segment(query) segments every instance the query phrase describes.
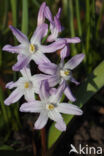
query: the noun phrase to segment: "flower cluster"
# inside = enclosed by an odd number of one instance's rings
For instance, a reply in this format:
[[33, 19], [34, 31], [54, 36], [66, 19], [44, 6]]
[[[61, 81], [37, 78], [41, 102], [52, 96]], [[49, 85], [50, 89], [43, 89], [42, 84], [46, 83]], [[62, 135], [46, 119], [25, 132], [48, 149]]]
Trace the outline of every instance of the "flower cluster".
[[[10, 28], [13, 34], [17, 39], [21, 43], [17, 46], [7, 45], [3, 47], [3, 50], [6, 51], [17, 54], [17, 63], [11, 68], [15, 71], [20, 71], [22, 76], [15, 82], [10, 82], [5, 86], [10, 89], [15, 88], [8, 98], [3, 102], [7, 105], [17, 102], [23, 95], [27, 103], [22, 104], [20, 108], [20, 112], [32, 112], [32, 113], [36, 112], [40, 113], [39, 117], [35, 123], [34, 128], [39, 129], [43, 128], [46, 124], [49, 118], [55, 121], [55, 127], [61, 131], [66, 131], [66, 126], [62, 117], [61, 113], [67, 114], [82, 115], [82, 110], [74, 105], [69, 103], [61, 102], [62, 94], [64, 93], [68, 99], [72, 102], [76, 100], [71, 91], [69, 87], [68, 82], [72, 82], [78, 85], [79, 83], [74, 78], [72, 74], [72, 70], [80, 64], [84, 58], [84, 54], [78, 54], [65, 63], [65, 58], [69, 56], [70, 53], [69, 48], [69, 43], [79, 43], [80, 41], [79, 37], [69, 38], [60, 38], [59, 35], [63, 30], [63, 27], [61, 26], [60, 19], [61, 9], [60, 7], [55, 17], [53, 17], [49, 8], [44, 1], [39, 10], [37, 22], [37, 27], [29, 42], [27, 36], [17, 29], [12, 26]], [[46, 57], [44, 53], [53, 53], [58, 50], [60, 50], [60, 63], [56, 64], [52, 62]], [[38, 66], [39, 70], [44, 73], [39, 74], [31, 75], [30, 67], [29, 64], [32, 59]], [[45, 37], [46, 41], [46, 44], [42, 45], [42, 41]], [[35, 94], [38, 94], [40, 100], [35, 99]], [[46, 18], [48, 20], [49, 26], [46, 22]]]

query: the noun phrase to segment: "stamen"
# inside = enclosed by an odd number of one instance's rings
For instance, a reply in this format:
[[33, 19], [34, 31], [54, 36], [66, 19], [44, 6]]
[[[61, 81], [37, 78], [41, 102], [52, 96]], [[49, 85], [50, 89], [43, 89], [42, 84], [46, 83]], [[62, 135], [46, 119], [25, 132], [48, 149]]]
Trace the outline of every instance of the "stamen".
[[29, 82], [25, 82], [24, 84], [24, 88], [29, 88]]
[[66, 70], [68, 69], [64, 70], [60, 70], [60, 75], [63, 77], [69, 76], [70, 74], [70, 70]]
[[70, 73], [70, 70], [65, 70], [64, 73], [67, 77]]
[[53, 110], [55, 107], [53, 104], [49, 104], [48, 107], [49, 110]]
[[36, 51], [36, 48], [34, 44], [30, 44], [30, 52], [33, 53]]

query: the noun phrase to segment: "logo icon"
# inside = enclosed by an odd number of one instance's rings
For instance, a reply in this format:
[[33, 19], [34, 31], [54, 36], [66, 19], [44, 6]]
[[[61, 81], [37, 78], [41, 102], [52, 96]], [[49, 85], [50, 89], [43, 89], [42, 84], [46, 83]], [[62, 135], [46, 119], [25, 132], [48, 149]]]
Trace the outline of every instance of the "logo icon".
[[69, 153], [69, 154], [73, 152], [78, 154], [78, 152], [75, 147], [75, 146], [71, 144], [70, 147], [71, 145], [71, 149]]
[[80, 143], [77, 151], [76, 147], [72, 144], [69, 146], [71, 146], [71, 150], [69, 151], [69, 155], [73, 152], [77, 154], [83, 154], [86, 155], [93, 154], [97, 155], [95, 154], [99, 155], [100, 153], [100, 156], [103, 152], [103, 151], [102, 147], [96, 147], [98, 148], [87, 146], [89, 145], [82, 146]]

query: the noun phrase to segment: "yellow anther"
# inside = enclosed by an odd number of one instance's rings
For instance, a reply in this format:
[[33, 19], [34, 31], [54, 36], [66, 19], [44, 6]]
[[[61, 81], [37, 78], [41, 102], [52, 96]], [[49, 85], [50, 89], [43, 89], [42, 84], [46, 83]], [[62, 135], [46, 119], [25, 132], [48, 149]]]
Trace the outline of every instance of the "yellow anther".
[[31, 53], [35, 52], [36, 48], [34, 44], [30, 44], [30, 52], [33, 52]]
[[49, 110], [53, 110], [55, 106], [53, 104], [49, 104], [48, 107]]
[[25, 88], [29, 88], [29, 82], [25, 82], [24, 87]]
[[65, 70], [64, 73], [67, 77], [70, 73], [70, 70]]

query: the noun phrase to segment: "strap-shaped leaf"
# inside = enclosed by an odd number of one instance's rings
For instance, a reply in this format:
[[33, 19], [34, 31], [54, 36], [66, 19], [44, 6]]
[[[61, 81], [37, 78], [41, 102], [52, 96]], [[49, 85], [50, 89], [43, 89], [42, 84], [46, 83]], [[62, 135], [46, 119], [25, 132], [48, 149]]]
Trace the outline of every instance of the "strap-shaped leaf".
[[[104, 61], [102, 61], [94, 70], [80, 86], [79, 86], [76, 94], [77, 100], [74, 104], [79, 105], [77, 106], [82, 107], [92, 96], [104, 86]], [[49, 148], [54, 144], [61, 134], [61, 132], [57, 130], [54, 126], [54, 124], [52, 124], [49, 130], [48, 139], [48, 148]], [[69, 123], [73, 116], [71, 115], [64, 115], [63, 118], [64, 116], [64, 120], [66, 123], [67, 124]]]

